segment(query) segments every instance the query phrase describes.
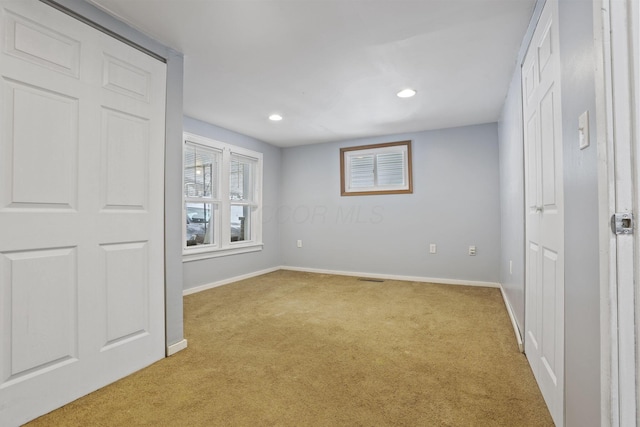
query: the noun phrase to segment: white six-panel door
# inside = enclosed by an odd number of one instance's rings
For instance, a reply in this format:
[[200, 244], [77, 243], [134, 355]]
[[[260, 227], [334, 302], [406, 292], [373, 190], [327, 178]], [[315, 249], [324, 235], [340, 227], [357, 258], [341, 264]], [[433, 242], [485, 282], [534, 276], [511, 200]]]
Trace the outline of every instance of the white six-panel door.
[[543, 9], [522, 67], [522, 74], [525, 144], [526, 242], [525, 335], [525, 352], [539, 386], [556, 425], [563, 426], [564, 346], [564, 245], [561, 122], [558, 27], [557, 20], [557, 0], [548, 0]]
[[164, 161], [165, 69], [166, 65], [36, 0], [0, 1], [0, 426], [17, 426], [164, 357], [163, 169]]

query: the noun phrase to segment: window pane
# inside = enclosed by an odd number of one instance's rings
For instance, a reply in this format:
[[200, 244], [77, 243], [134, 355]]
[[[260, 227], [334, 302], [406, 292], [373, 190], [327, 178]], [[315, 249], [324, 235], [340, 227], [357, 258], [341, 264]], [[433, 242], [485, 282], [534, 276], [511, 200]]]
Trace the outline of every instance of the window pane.
[[219, 153], [196, 145], [186, 144], [184, 155], [184, 192], [185, 196], [190, 197], [217, 198], [217, 184], [219, 157]]
[[377, 165], [377, 182], [379, 186], [404, 185], [404, 152], [394, 152], [392, 153], [384, 153], [376, 155]]
[[251, 207], [244, 205], [231, 205], [231, 236], [230, 240], [233, 242], [251, 240], [250, 225], [251, 211]]
[[210, 203], [186, 203], [186, 246], [210, 245], [215, 242], [214, 229], [214, 209], [215, 205]]
[[360, 156], [354, 156], [350, 157], [350, 188], [367, 188], [375, 186], [374, 165], [374, 155], [362, 155]]
[[230, 172], [230, 200], [243, 200], [250, 201], [253, 199], [252, 190], [252, 186], [253, 166], [255, 162], [251, 159], [235, 155], [231, 155]]

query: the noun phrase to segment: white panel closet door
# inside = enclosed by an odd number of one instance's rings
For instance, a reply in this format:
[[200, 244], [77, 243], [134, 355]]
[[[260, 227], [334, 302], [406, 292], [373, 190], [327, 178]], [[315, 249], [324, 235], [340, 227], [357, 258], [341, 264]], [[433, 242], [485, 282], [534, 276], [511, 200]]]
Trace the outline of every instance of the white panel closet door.
[[162, 63], [36, 0], [0, 1], [0, 212], [0, 426], [17, 426], [161, 359], [164, 355], [164, 303], [163, 218], [164, 132], [166, 68]]
[[548, 0], [544, 7], [522, 67], [523, 102], [525, 126], [526, 233], [525, 351], [535, 377], [556, 425], [563, 426], [564, 408], [563, 388], [564, 384], [564, 240], [562, 168], [561, 118], [557, 8], [557, 0]]

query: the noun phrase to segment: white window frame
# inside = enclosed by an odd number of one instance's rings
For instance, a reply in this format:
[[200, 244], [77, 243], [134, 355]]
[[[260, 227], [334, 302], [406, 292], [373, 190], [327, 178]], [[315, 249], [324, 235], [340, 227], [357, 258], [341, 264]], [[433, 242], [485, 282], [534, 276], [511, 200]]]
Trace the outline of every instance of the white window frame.
[[[263, 154], [258, 152], [211, 139], [184, 131], [183, 136], [183, 150], [182, 159], [183, 164], [182, 183], [182, 228], [183, 262], [194, 261], [204, 259], [259, 251], [263, 250], [262, 231]], [[220, 153], [220, 162], [217, 181], [218, 185], [217, 198], [213, 199], [186, 197], [185, 192], [184, 155], [186, 144], [194, 144]], [[186, 206], [187, 202], [210, 203], [218, 205], [218, 209], [213, 216], [214, 240], [211, 244], [191, 246], [186, 246], [186, 219], [187, 211]], [[230, 200], [230, 177], [231, 159], [234, 154], [254, 161], [255, 169], [252, 174], [251, 199], [238, 202]], [[242, 241], [231, 242], [231, 204], [241, 204], [251, 207], [249, 226], [250, 239]]]
[[[398, 141], [394, 142], [361, 146], [340, 148], [341, 193], [342, 196], [377, 195], [384, 194], [409, 194], [413, 192], [412, 183], [412, 176], [411, 141]], [[370, 187], [353, 187], [351, 184], [351, 170], [352, 160], [360, 156], [366, 156], [371, 155], [376, 156], [385, 153], [403, 153], [403, 184], [399, 185], [382, 185], [377, 183], [377, 172], [374, 168], [375, 179], [376, 183]]]

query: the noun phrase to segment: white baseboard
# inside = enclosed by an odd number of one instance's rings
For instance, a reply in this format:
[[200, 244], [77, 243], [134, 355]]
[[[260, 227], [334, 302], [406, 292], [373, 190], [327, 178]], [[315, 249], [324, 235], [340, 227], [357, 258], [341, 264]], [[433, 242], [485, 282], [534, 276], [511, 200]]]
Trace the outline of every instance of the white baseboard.
[[217, 287], [225, 285], [242, 280], [258, 276], [276, 271], [281, 269], [279, 266], [270, 268], [225, 279], [215, 282], [183, 290], [183, 296], [189, 295]]
[[378, 279], [395, 280], [421, 282], [426, 282], [440, 284], [475, 286], [496, 288], [500, 288], [500, 284], [495, 282], [487, 282], [463, 280], [454, 279], [434, 278], [415, 276], [409, 276], [382, 274], [358, 272], [353, 272], [300, 267], [286, 266], [281, 266], [278, 268], [285, 270], [297, 271], [315, 273], [339, 275], [347, 276], [364, 277]]
[[187, 339], [183, 339], [177, 343], [171, 345], [166, 347], [166, 353], [167, 357], [168, 357], [178, 352], [187, 348]]
[[500, 285], [501, 292], [505, 305], [513, 327], [517, 342], [518, 348], [521, 353], [524, 353], [524, 347], [521, 333], [516, 321], [514, 312], [509, 301], [502, 285]]

